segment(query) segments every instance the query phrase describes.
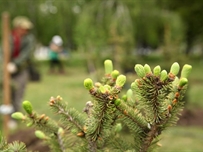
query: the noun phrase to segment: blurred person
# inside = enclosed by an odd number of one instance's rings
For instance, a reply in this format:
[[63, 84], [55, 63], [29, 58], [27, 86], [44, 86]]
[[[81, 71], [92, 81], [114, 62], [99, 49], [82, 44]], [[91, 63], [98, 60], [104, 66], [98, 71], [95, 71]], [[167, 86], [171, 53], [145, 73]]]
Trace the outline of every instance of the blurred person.
[[59, 53], [60, 54], [63, 50], [63, 41], [61, 37], [57, 35], [56, 35], [54, 36], [53, 36], [49, 46], [49, 52], [50, 66], [49, 73], [53, 73], [57, 72], [55, 70], [55, 68], [58, 68], [58, 72], [61, 74], [64, 74], [65, 73], [63, 65], [60, 59]]
[[13, 23], [13, 28], [11, 32], [10, 42], [11, 46], [11, 54], [10, 61], [7, 66], [7, 70], [10, 72], [11, 76], [11, 81], [12, 85], [11, 90], [11, 97], [12, 103], [14, 110], [14, 112], [22, 110], [21, 109], [21, 105], [27, 82], [28, 82], [29, 78], [29, 74], [28, 69], [34, 47], [35, 42], [34, 37], [29, 31], [33, 28], [33, 24], [27, 17], [23, 16], [18, 16], [13, 19], [12, 25]]

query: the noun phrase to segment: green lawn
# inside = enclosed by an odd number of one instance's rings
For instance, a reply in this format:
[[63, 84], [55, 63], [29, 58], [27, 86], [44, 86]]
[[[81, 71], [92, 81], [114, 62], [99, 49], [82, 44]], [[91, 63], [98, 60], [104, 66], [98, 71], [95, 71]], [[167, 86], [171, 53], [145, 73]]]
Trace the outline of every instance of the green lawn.
[[164, 132], [163, 133], [161, 136], [160, 144], [163, 146], [159, 148], [159, 152], [202, 152], [203, 148], [203, 144], [202, 146], [203, 140], [203, 128], [201, 127], [186, 127], [176, 126], [178, 127], [169, 128]]
[[[51, 96], [55, 97], [59, 95], [67, 102], [70, 107], [74, 107], [82, 112], [83, 108], [88, 100], [91, 100], [90, 96], [87, 91], [83, 86], [83, 80], [88, 77], [95, 78], [87, 73], [84, 60], [80, 60], [80, 55], [74, 53], [72, 56], [73, 59], [75, 56], [75, 60], [71, 59], [66, 63], [66, 75], [48, 74], [48, 68], [47, 64], [39, 63], [40, 71], [42, 75], [42, 78], [40, 82], [30, 82], [27, 87], [26, 94], [25, 92], [24, 100], [28, 100], [32, 102], [34, 109], [42, 114], [45, 113], [50, 116], [54, 116], [49, 109], [48, 102]], [[203, 150], [203, 128], [193, 127], [186, 127], [178, 126], [173, 128], [169, 128], [161, 137], [161, 141], [162, 147], [157, 151], [164, 152], [199, 152]], [[193, 65], [193, 71], [191, 75], [189, 80], [188, 101], [187, 107], [192, 108], [203, 108], [203, 92], [202, 94], [203, 86], [203, 78], [202, 76], [203, 62], [194, 60], [187, 62]]]
[[63, 98], [63, 100], [68, 102], [69, 107], [74, 107], [80, 111], [82, 111], [84, 106], [87, 101], [91, 99], [89, 95], [87, 90], [83, 87], [83, 82], [85, 78], [89, 77], [88, 73], [87, 73], [83, 67], [77, 67], [77, 69], [74, 67], [67, 67], [66, 69], [66, 73], [65, 75], [55, 74], [49, 74], [48, 71], [47, 67], [42, 67], [42, 77], [40, 82], [31, 82], [28, 84], [24, 99], [31, 101], [35, 110], [36, 108], [38, 112], [48, 112], [49, 109], [48, 102], [51, 96], [55, 97], [59, 95]]

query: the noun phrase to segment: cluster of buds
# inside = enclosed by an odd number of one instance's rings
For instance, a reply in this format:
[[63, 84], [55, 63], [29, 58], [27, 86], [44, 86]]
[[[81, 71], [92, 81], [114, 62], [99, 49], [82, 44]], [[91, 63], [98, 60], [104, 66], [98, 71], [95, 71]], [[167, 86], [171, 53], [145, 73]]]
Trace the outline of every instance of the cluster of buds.
[[188, 82], [188, 79], [187, 79], [190, 73], [191, 73], [192, 67], [191, 65], [185, 64], [182, 69], [179, 83], [179, 89], [180, 89], [185, 86]]
[[[152, 74], [157, 77], [159, 77], [161, 82], [163, 82], [169, 78], [172, 82], [175, 79], [178, 74], [180, 70], [180, 65], [176, 62], [174, 62], [171, 67], [170, 69], [170, 73], [169, 71], [168, 75], [166, 70], [161, 70], [161, 67], [158, 65], [154, 67], [153, 72], [148, 64], [146, 64], [143, 66], [140, 64], [136, 64], [134, 68], [138, 76], [141, 78], [152, 76]], [[189, 73], [190, 74], [192, 67], [191, 65], [185, 64], [181, 72], [181, 78], [188, 78]], [[184, 86], [187, 82], [187, 80], [186, 79], [182, 79], [180, 83], [180, 86]]]
[[104, 76], [102, 80], [103, 82], [103, 83], [111, 85], [111, 86], [114, 85], [116, 80], [119, 75], [119, 71], [117, 70], [113, 70], [113, 64], [111, 60], [105, 60], [104, 64], [105, 72], [105, 78]]
[[122, 75], [118, 75], [116, 79], [115, 84], [114, 86], [111, 86], [107, 84], [103, 85], [102, 84], [97, 82], [97, 84], [96, 82], [94, 86], [92, 79], [88, 78], [84, 80], [84, 86], [88, 91], [89, 89], [90, 94], [94, 97], [95, 97], [100, 100], [109, 101], [111, 101], [117, 99], [117, 94], [120, 92], [126, 81], [126, 76]]
[[[149, 65], [147, 64], [146, 63], [143, 67], [141, 64], [136, 64], [134, 68], [136, 72], [139, 77], [145, 79], [145, 77], [150, 77], [154, 75], [156, 77], [160, 77], [160, 81], [163, 82], [168, 78], [168, 75], [166, 70], [162, 70], [161, 72], [161, 67], [158, 65], [154, 67], [153, 72], [151, 69]], [[140, 86], [140, 82], [138, 82], [138, 78], [133, 86], [134, 85], [137, 84]]]
[[148, 80], [154, 80], [151, 82], [156, 82], [155, 85], [159, 86], [160, 83], [160, 85], [164, 84], [163, 85], [167, 84], [167, 82], [171, 82], [173, 81], [176, 83], [177, 81], [177, 85], [178, 89], [176, 93], [175, 91], [174, 98], [171, 105], [168, 105], [167, 109], [169, 112], [172, 111], [172, 107], [177, 103], [180, 97], [181, 93], [180, 91], [184, 88], [183, 87], [187, 85], [188, 83], [188, 79], [187, 79], [192, 69], [192, 66], [187, 64], [184, 65], [181, 72], [180, 78], [179, 79], [177, 75], [179, 74], [180, 69], [180, 65], [176, 62], [175, 62], [171, 65], [170, 70], [170, 71], [168, 74], [166, 70], [161, 70], [161, 68], [159, 65], [155, 66], [153, 70], [151, 70], [150, 66], [147, 64], [146, 63], [143, 67], [141, 64], [136, 64], [134, 68], [137, 74], [140, 78], [136, 79], [131, 85], [131, 89], [134, 91], [138, 91], [143, 85], [144, 81], [146, 81], [146, 78], [154, 77], [153, 78]]
[[[187, 64], [185, 64], [182, 69], [180, 77], [180, 79], [176, 78], [179, 80], [178, 87], [177, 93], [176, 91], [174, 97], [174, 98], [172, 102], [172, 105], [168, 105], [168, 108], [167, 108], [170, 113], [172, 110], [172, 106], [175, 106], [177, 104], [181, 93], [180, 92], [183, 88], [185, 86], [188, 84], [188, 79], [187, 79], [192, 69], [192, 66]], [[180, 69], [179, 65], [176, 63], [174, 63], [171, 67], [170, 73], [169, 73], [172, 78], [175, 77], [178, 73]]]
[[49, 117], [44, 114], [43, 114], [39, 116], [38, 121], [39, 122], [46, 124], [48, 122], [49, 118]]
[[49, 103], [50, 106], [53, 106], [54, 104], [63, 100], [62, 97], [58, 96], [56, 98], [52, 97], [50, 98]]
[[[32, 118], [36, 117], [36, 115], [33, 111], [33, 108], [31, 102], [30, 102], [26, 100], [26, 101], [23, 102], [22, 105], [24, 109], [28, 115], [28, 117]], [[16, 112], [12, 114], [11, 117], [18, 120], [27, 120], [27, 118], [23, 113], [19, 112]]]

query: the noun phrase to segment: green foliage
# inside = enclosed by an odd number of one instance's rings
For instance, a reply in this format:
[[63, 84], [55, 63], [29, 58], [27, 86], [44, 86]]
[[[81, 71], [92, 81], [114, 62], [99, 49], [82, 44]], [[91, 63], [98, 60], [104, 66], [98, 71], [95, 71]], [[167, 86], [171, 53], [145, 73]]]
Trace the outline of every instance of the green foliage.
[[[201, 0], [194, 0], [191, 4], [191, 0], [176, 1], [178, 0], [152, 0], [148, 1], [138, 0], [113, 0], [109, 1], [97, 0], [82, 0], [84, 1], [76, 0], [59, 0], [22, 0], [18, 1], [8, 0], [0, 0], [0, 13], [7, 10], [11, 15], [11, 20], [17, 15], [24, 15], [29, 17], [35, 25], [34, 32], [38, 40], [44, 45], [48, 45], [52, 36], [58, 33], [64, 39], [65, 45], [73, 49], [84, 47], [83, 49], [88, 50], [92, 47], [94, 47], [99, 50], [104, 50], [101, 48], [109, 45], [108, 40], [111, 35], [111, 31], [114, 27], [118, 35], [124, 37], [125, 41], [124, 45], [125, 51], [131, 49], [134, 45], [145, 46], [145, 45], [156, 48], [163, 44], [164, 35], [168, 35], [168, 38], [175, 47], [182, 48], [182, 42], [186, 42], [191, 48], [192, 43], [199, 38], [202, 39], [202, 23], [201, 19], [202, 13], [201, 9], [203, 4]], [[169, 34], [166, 34], [166, 30], [170, 30]], [[15, 8], [19, 8], [17, 14]], [[170, 53], [172, 49], [168, 51]]]
[[6, 141], [0, 133], [0, 151], [3, 152], [27, 152], [26, 146], [24, 143], [17, 141], [12, 142], [14, 143], [7, 143]]
[[202, 39], [202, 33], [203, 35], [202, 27], [202, 25], [201, 27], [203, 21], [201, 17], [203, 14], [201, 10], [201, 9], [203, 6], [203, 4], [201, 0], [194, 0], [191, 4], [191, 1], [189, 0], [177, 1], [173, 0], [175, 1], [167, 0], [169, 1], [165, 1], [163, 4], [165, 3], [165, 7], [166, 7], [174, 11], [175, 12], [177, 12], [182, 19], [185, 25], [186, 31], [186, 42], [188, 46], [187, 47], [186, 53], [189, 53], [193, 43], [199, 38]]
[[[167, 127], [175, 125], [178, 119], [178, 116], [184, 105], [183, 97], [187, 88], [188, 83], [187, 78], [183, 77], [179, 78], [177, 75], [177, 63], [174, 63], [171, 67], [171, 72], [168, 73], [164, 70], [152, 73], [149, 66], [135, 65], [135, 70], [138, 74], [141, 71], [138, 78], [131, 84], [131, 88], [124, 93], [123, 87], [126, 81], [126, 77], [120, 73], [116, 78], [109, 74], [105, 74], [100, 82], [96, 82], [92, 85], [93, 81], [85, 80], [86, 85], [93, 100], [87, 102], [84, 109], [84, 113], [79, 112], [73, 108], [69, 107], [65, 101], [59, 96], [50, 98], [49, 104], [52, 110], [61, 118], [59, 121], [53, 120], [44, 114], [40, 115], [33, 111], [30, 115], [30, 111], [24, 110], [28, 113], [23, 121], [29, 126], [33, 126], [37, 129], [36, 136], [48, 143], [52, 151], [62, 152], [67, 151], [88, 151], [92, 152], [101, 151], [136, 151], [140, 152], [153, 151], [158, 145], [159, 136]], [[122, 137], [122, 129], [126, 126], [133, 140], [129, 141]], [[91, 87], [89, 87], [89, 82], [91, 82]]]

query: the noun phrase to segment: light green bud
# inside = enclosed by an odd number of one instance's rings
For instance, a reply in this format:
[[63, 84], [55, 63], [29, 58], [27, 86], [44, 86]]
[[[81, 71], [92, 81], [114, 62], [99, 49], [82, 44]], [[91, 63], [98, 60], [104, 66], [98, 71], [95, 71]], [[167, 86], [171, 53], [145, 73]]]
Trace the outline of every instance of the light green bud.
[[118, 77], [119, 73], [119, 71], [118, 70], [114, 70], [111, 72], [111, 76], [115, 79]]
[[124, 86], [124, 85], [126, 81], [126, 76], [124, 75], [119, 75], [116, 80], [116, 85], [120, 87]]
[[71, 128], [71, 133], [75, 134], [79, 131], [77, 129], [73, 128], [72, 130]]
[[26, 117], [23, 115], [24, 114], [20, 112], [16, 112], [12, 114], [11, 117], [18, 120], [25, 120]]
[[110, 91], [111, 90], [111, 86], [109, 85], [104, 85], [105, 92], [106, 91]]
[[160, 75], [160, 79], [161, 81], [165, 81], [168, 77], [168, 75], [166, 70], [162, 70]]
[[116, 99], [114, 102], [115, 105], [117, 106], [121, 104], [121, 100], [120, 99]]
[[104, 65], [105, 69], [105, 73], [108, 74], [110, 74], [113, 70], [113, 65], [111, 60], [105, 60]]
[[131, 84], [131, 88], [133, 91], [137, 91], [137, 90], [140, 85], [139, 81], [141, 80], [137, 79], [134, 79], [136, 80], [132, 83]]
[[122, 124], [121, 123], [117, 123], [115, 126], [115, 132], [120, 132], [122, 129]]
[[26, 100], [26, 101], [23, 102], [22, 105], [24, 109], [27, 113], [31, 115], [33, 111], [32, 105], [31, 102], [30, 102]]
[[133, 96], [133, 92], [132, 89], [128, 89], [126, 94], [127, 96], [127, 98], [131, 98]]
[[161, 68], [158, 64], [155, 68], [154, 66], [153, 73], [155, 76], [159, 76], [161, 71]]
[[45, 134], [41, 131], [40, 130], [36, 130], [35, 132], [35, 136], [39, 138], [40, 139], [46, 139], [47, 138]]
[[187, 83], [188, 85], [188, 79], [183, 77], [184, 78], [181, 78], [179, 82], [179, 86], [182, 87], [186, 85]]
[[33, 125], [33, 122], [28, 122], [30, 123], [26, 123], [28, 124], [25, 126], [30, 127]]
[[84, 80], [84, 86], [87, 90], [91, 90], [93, 87], [93, 81], [89, 78], [88, 78]]
[[102, 93], [105, 93], [107, 91], [105, 87], [102, 85], [99, 87], [99, 91]]
[[63, 128], [60, 127], [58, 130], [58, 134], [60, 135], [64, 134], [64, 132]]
[[131, 83], [131, 89], [134, 91], [136, 91], [138, 87], [136, 82], [132, 82], [134, 83]]
[[125, 93], [122, 97], [123, 100], [126, 101], [127, 101], [127, 95]]
[[189, 74], [191, 73], [192, 67], [191, 65], [185, 64], [182, 69], [181, 74], [181, 78], [188, 78]]
[[144, 68], [146, 74], [152, 73], [150, 66], [147, 64], [146, 65], [145, 63]]
[[177, 75], [179, 73], [180, 67], [178, 63], [176, 62], [175, 62], [171, 65], [170, 72], [171, 73], [174, 75]]
[[135, 71], [139, 77], [143, 78], [145, 75], [145, 71], [144, 67], [140, 64], [136, 64], [134, 68]]

